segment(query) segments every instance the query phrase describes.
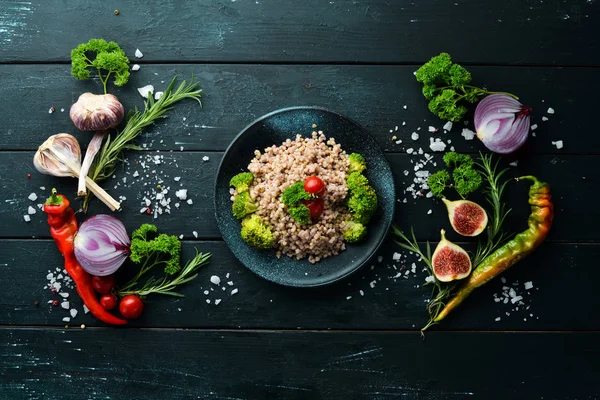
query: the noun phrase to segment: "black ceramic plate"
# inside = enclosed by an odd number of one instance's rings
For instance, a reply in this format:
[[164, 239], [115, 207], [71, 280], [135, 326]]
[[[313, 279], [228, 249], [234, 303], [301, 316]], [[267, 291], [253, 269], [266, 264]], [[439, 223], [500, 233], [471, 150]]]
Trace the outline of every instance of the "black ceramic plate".
[[[362, 266], [376, 251], [385, 237], [393, 219], [395, 198], [395, 193], [393, 177], [388, 163], [375, 140], [365, 129], [355, 122], [337, 113], [319, 107], [294, 107], [275, 111], [260, 118], [241, 131], [228, 148], [220, 164], [215, 184], [215, 205], [217, 222], [223, 238], [233, 253], [246, 267], [263, 278], [282, 285], [301, 287], [311, 287], [329, 284], [344, 278]], [[368, 225], [368, 234], [366, 240], [360, 243], [346, 245], [347, 249], [338, 255], [326, 258], [314, 264], [309, 263], [306, 259], [298, 261], [284, 255], [277, 259], [274, 250], [258, 250], [247, 245], [240, 237], [240, 222], [232, 216], [229, 188], [229, 180], [236, 174], [246, 170], [255, 150], [261, 150], [274, 144], [279, 145], [288, 138], [294, 139], [297, 133], [305, 137], [311, 136], [313, 123], [317, 125], [316, 130], [322, 130], [327, 137], [334, 137], [347, 153], [357, 152], [365, 157], [368, 167], [365, 174], [378, 195], [378, 210]]]

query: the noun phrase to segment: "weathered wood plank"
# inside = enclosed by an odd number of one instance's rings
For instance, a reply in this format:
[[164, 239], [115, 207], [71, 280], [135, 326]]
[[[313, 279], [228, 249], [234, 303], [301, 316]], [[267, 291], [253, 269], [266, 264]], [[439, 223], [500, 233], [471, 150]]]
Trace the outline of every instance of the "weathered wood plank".
[[[213, 254], [211, 263], [200, 270], [198, 279], [180, 289], [186, 297], [182, 299], [154, 295], [148, 298], [144, 314], [129, 324], [135, 327], [154, 327], [308, 329], [370, 329], [414, 330], [423, 326], [427, 319], [426, 302], [431, 290], [424, 285], [426, 274], [419, 262], [415, 272], [410, 272], [414, 259], [403, 257], [398, 261], [392, 260], [395, 252], [406, 253], [388, 239], [379, 252], [381, 263], [376, 258], [367, 266], [339, 284], [319, 289], [291, 289], [272, 284], [254, 275], [236, 260], [223, 242], [184, 242], [183, 260], [192, 257], [195, 249]], [[600, 308], [600, 300], [594, 289], [598, 273], [596, 269], [586, 269], [581, 266], [593, 265], [600, 249], [599, 245], [546, 244], [504, 274], [505, 284], [499, 278], [477, 290], [455, 313], [431, 331], [451, 329], [486, 330], [599, 330], [599, 319], [589, 317], [589, 311]], [[0, 303], [0, 324], [59, 326], [65, 325], [62, 319], [69, 316], [69, 311], [58, 306], [53, 307], [47, 302], [62, 298], [43, 287], [48, 284], [47, 271], [62, 266], [62, 259], [51, 240], [5, 240], [0, 242], [0, 272], [8, 278], [3, 285], [4, 300]], [[69, 307], [79, 310], [79, 314], [67, 323], [71, 326], [103, 326], [94, 317], [82, 313], [82, 303], [73, 289], [65, 289], [69, 294]], [[494, 293], [503, 298], [504, 285], [512, 288], [523, 297], [524, 306], [494, 301]], [[222, 283], [219, 287], [209, 282], [212, 275], [220, 276]], [[133, 265], [125, 265], [124, 272], [136, 270]], [[524, 282], [532, 282], [533, 288], [526, 291]]]
[[[57, 330], [0, 329], [3, 354], [1, 392], [9, 398], [79, 399], [83, 395], [89, 399], [132, 398], [275, 399], [381, 399], [404, 398], [413, 400], [470, 399], [596, 399], [599, 394], [597, 383], [598, 333], [450, 333], [432, 334], [423, 342], [417, 333], [375, 332], [339, 333], [317, 332], [244, 332], [220, 331], [81, 329]], [[562, 349], [560, 358], [551, 349]], [[458, 368], [452, 366], [458, 360], [463, 360]]]
[[[67, 61], [72, 48], [82, 41], [95, 37], [117, 40], [132, 58], [137, 47], [144, 53], [143, 61], [166, 61], [341, 62], [422, 62], [438, 51], [448, 51], [461, 61], [475, 63], [530, 64], [600, 64], [598, 45], [595, 40], [599, 19], [598, 4], [593, 1], [526, 2], [513, 0], [508, 2], [483, 2], [472, 0], [457, 2], [421, 1], [417, 2], [374, 0], [363, 2], [309, 0], [304, 2], [282, 1], [275, 7], [269, 2], [219, 0], [205, 3], [200, 7], [195, 3], [170, 0], [157, 3], [124, 3], [115, 1], [92, 4], [80, 0], [67, 7], [61, 1], [4, 2], [0, 17], [0, 43], [0, 62]], [[113, 12], [117, 7], [120, 12], [117, 17]]]
[[[213, 189], [216, 172], [222, 153], [180, 152], [161, 152], [148, 155], [164, 155], [163, 163], [152, 167], [155, 173], [134, 178], [133, 174], [142, 168], [133, 164], [141, 154], [133, 154], [130, 165], [102, 185], [114, 196], [125, 196], [120, 217], [130, 232], [144, 222], [155, 222], [166, 232], [192, 238], [192, 232], [196, 230], [199, 238], [220, 238], [214, 216]], [[522, 160], [512, 175], [533, 174], [551, 183], [555, 201], [557, 217], [548, 240], [573, 242], [590, 241], [600, 241], [596, 221], [589, 217], [589, 209], [581, 206], [581, 202], [595, 197], [598, 178], [589, 174], [590, 166], [600, 162], [597, 156], [568, 156], [533, 156]], [[44, 215], [38, 209], [28, 224], [23, 219], [30, 205], [34, 207], [48, 197], [51, 188], [56, 187], [72, 199], [76, 189], [76, 180], [68, 178], [60, 179], [39, 174], [32, 166], [33, 152], [1, 152], [0, 157], [0, 187], [4, 195], [0, 197], [4, 205], [0, 210], [0, 237], [20, 238], [25, 237], [50, 237]], [[396, 222], [405, 230], [414, 225], [417, 236], [424, 240], [437, 240], [439, 228], [448, 227], [445, 208], [441, 201], [424, 198], [414, 199], [402, 191], [413, 183], [415, 162], [422, 160], [421, 156], [391, 153], [387, 155], [395, 175], [398, 201]], [[172, 212], [156, 219], [139, 211], [145, 206], [143, 198], [149, 187], [157, 185], [157, 176], [164, 179], [163, 186], [169, 186]], [[526, 183], [512, 183], [506, 195], [514, 211], [506, 227], [514, 232], [521, 231], [525, 226], [529, 211]], [[185, 187], [193, 204], [177, 200], [174, 191]], [[90, 214], [109, 212], [104, 205], [95, 200], [89, 210]], [[27, 200], [30, 193], [35, 193], [40, 197], [35, 201]], [[435, 160], [441, 165], [441, 157], [436, 154]], [[434, 171], [436, 167], [428, 166], [425, 170]], [[208, 156], [210, 161], [202, 162], [203, 156]], [[181, 203], [179, 208], [173, 207], [174, 202]], [[174, 177], [182, 177], [179, 182], [174, 182]], [[405, 170], [410, 172], [408, 176], [403, 175]], [[26, 179], [29, 172], [32, 179]], [[401, 201], [406, 197], [407, 203]]]
[[[429, 126], [440, 128], [444, 124], [429, 112], [419, 84], [413, 79], [414, 66], [232, 65], [160, 65], [152, 64], [132, 73], [130, 82], [126, 87], [114, 91], [128, 109], [144, 106], [136, 88], [151, 84], [161, 91], [177, 73], [184, 80], [194, 75], [201, 84], [204, 108], [190, 101], [179, 104], [168, 114], [170, 118], [161, 122], [143, 136], [142, 141], [161, 149], [224, 150], [241, 129], [258, 117], [279, 108], [298, 105], [318, 105], [340, 112], [362, 124], [376, 137], [381, 147], [387, 151], [401, 152], [411, 147], [429, 149]], [[539, 126], [526, 153], [600, 153], [600, 136], [587, 134], [596, 130], [594, 119], [580, 117], [595, 114], [595, 103], [588, 100], [595, 97], [595, 87], [588, 83], [600, 80], [600, 70], [585, 68], [471, 67], [475, 83], [497, 90], [505, 90], [518, 94], [524, 103], [534, 108], [533, 122]], [[0, 103], [0, 113], [3, 117], [0, 139], [0, 150], [34, 150], [51, 134], [77, 131], [67, 115], [70, 107], [84, 91], [99, 92], [100, 82], [78, 81], [71, 77], [69, 65], [0, 65], [0, 74], [3, 83], [0, 88], [0, 98], [8, 100]], [[448, 134], [437, 133], [433, 136], [449, 139], [458, 151], [475, 152], [485, 149], [478, 140], [467, 141], [460, 135], [464, 126], [457, 126]], [[82, 146], [86, 146], [92, 136], [87, 133], [78, 133]], [[551, 142], [564, 139], [564, 149], [558, 150]], [[419, 140], [413, 141], [410, 135], [415, 131], [420, 134]], [[549, 106], [557, 110], [555, 115], [545, 114]], [[15, 101], [25, 101], [26, 107], [15, 107]], [[396, 136], [404, 143], [396, 145], [391, 136]], [[550, 121], [540, 121], [543, 115], [550, 116]], [[49, 107], [54, 107], [56, 111], [49, 115]], [[472, 114], [468, 114], [467, 120], [472, 121]]]

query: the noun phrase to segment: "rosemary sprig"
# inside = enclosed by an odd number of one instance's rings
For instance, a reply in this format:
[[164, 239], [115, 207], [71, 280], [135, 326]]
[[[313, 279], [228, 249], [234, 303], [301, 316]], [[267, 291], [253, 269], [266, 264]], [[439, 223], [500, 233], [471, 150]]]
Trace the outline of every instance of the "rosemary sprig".
[[173, 290], [178, 286], [184, 284], [196, 278], [198, 274], [196, 272], [200, 267], [208, 263], [209, 258], [211, 257], [211, 253], [198, 253], [196, 250], [196, 255], [193, 259], [189, 260], [177, 275], [173, 276], [164, 276], [161, 280], [154, 277], [149, 278], [141, 287], [136, 288], [139, 284], [139, 279], [150, 269], [146, 269], [143, 273], [139, 273], [119, 291], [116, 293], [121, 297], [126, 295], [135, 294], [142, 297], [152, 294], [160, 294], [181, 297], [185, 296]]
[[506, 210], [505, 205], [502, 199], [508, 180], [501, 183], [500, 181], [502, 177], [509, 169], [504, 169], [498, 172], [498, 167], [499, 161], [493, 164], [492, 155], [484, 155], [480, 153], [480, 159], [476, 164], [486, 181], [487, 187], [483, 191], [487, 201], [492, 207], [493, 213], [488, 222], [488, 226], [486, 230], [486, 238], [479, 238], [477, 249], [472, 261], [473, 268], [475, 268], [488, 256], [504, 244], [509, 235], [501, 230], [505, 220], [511, 209]]
[[[145, 107], [143, 111], [139, 111], [136, 106], [135, 111], [129, 113], [126, 125], [122, 131], [117, 134], [112, 139], [109, 134], [104, 145], [98, 155], [89, 172], [89, 176], [93, 181], [98, 182], [110, 177], [114, 174], [116, 167], [118, 161], [123, 159], [123, 150], [140, 150], [141, 148], [132, 143], [137, 138], [144, 128], [153, 124], [159, 119], [167, 117], [166, 112], [172, 109], [172, 105], [184, 99], [192, 99], [198, 101], [201, 107], [200, 97], [201, 89], [197, 89], [198, 83], [192, 78], [189, 84], [184, 81], [173, 91], [177, 76], [175, 76], [161, 97], [155, 101], [151, 94], [144, 103]], [[83, 204], [83, 209], [86, 210], [92, 195], [92, 193], [88, 191]]]

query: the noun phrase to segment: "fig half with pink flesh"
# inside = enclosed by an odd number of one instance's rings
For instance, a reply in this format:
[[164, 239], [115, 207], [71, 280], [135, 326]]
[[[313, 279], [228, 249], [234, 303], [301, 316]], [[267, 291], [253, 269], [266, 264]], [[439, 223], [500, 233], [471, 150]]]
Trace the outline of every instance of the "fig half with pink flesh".
[[446, 282], [465, 278], [470, 275], [472, 267], [471, 261], [469, 255], [464, 249], [445, 238], [445, 230], [441, 229], [441, 240], [438, 244], [431, 259], [432, 267], [435, 276], [439, 281]]
[[450, 201], [444, 198], [443, 201], [447, 207], [450, 222], [454, 230], [459, 234], [463, 236], [476, 236], [483, 232], [487, 225], [488, 221], [488, 217], [484, 209], [474, 202], [466, 200]]

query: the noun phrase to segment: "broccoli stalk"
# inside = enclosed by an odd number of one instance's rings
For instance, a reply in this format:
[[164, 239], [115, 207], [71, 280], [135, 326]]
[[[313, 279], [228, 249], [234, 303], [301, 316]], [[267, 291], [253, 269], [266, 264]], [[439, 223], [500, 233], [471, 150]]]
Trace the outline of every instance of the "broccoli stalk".
[[242, 220], [241, 227], [241, 237], [250, 246], [261, 249], [265, 249], [272, 248], [274, 244], [274, 238], [269, 226], [264, 223], [258, 215], [252, 214]]
[[252, 199], [248, 191], [245, 191], [236, 195], [232, 204], [232, 212], [235, 218], [240, 219], [244, 218], [247, 215], [255, 212], [258, 208], [256, 204]]
[[[115, 41], [108, 42], [102, 39], [92, 39], [85, 43], [81, 44], [71, 51], [71, 56], [72, 64], [71, 73], [76, 79], [83, 80], [90, 78], [90, 68], [95, 68], [102, 83], [104, 88], [104, 93], [107, 94], [107, 83], [111, 75], [115, 75], [113, 83], [117, 86], [122, 86], [127, 83], [130, 75], [129, 68], [129, 61], [124, 52]], [[87, 56], [92, 53], [95, 53], [93, 60]]]
[[157, 226], [150, 224], [144, 224], [132, 233], [132, 237], [130, 249], [130, 258], [134, 263], [142, 265], [138, 275], [140, 276], [152, 268], [159, 265], [164, 265], [164, 272], [169, 275], [173, 275], [180, 270], [180, 259], [181, 243], [175, 235], [157, 234]]
[[482, 97], [491, 94], [505, 94], [517, 99], [519, 98], [511, 93], [501, 92], [492, 92], [475, 86], [469, 85], [472, 79], [471, 74], [464, 68], [458, 64], [453, 63], [448, 53], [442, 53], [432, 58], [418, 69], [415, 74], [417, 81], [423, 83], [423, 87], [422, 92], [425, 98], [430, 101], [428, 107], [432, 113], [442, 119], [457, 122], [462, 119], [467, 110], [465, 104], [477, 102]]

